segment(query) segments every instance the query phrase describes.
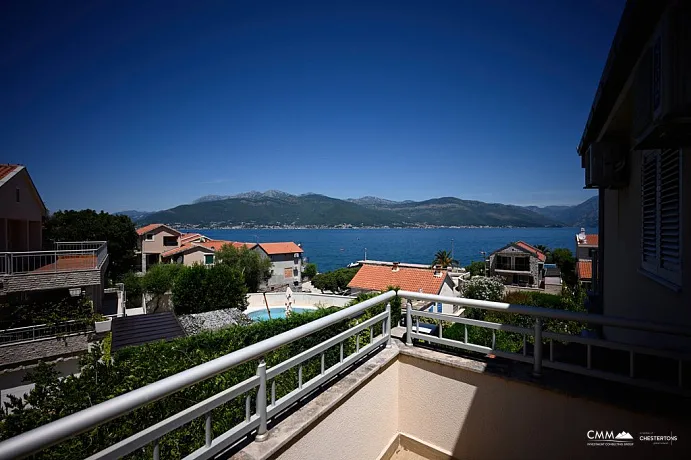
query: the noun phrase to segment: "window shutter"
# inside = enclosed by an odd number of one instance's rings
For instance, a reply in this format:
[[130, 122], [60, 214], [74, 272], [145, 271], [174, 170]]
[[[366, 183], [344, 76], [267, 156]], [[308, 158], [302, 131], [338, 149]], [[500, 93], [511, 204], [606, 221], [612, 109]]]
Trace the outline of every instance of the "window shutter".
[[643, 158], [641, 184], [641, 207], [642, 211], [641, 226], [641, 249], [642, 261], [646, 269], [654, 269], [657, 258], [657, 184], [657, 164], [658, 156], [656, 151], [649, 151], [644, 153]]
[[680, 197], [681, 157], [680, 150], [665, 150], [660, 156], [659, 205], [659, 219], [660, 225], [659, 250], [660, 268], [674, 272], [679, 272], [680, 268]]

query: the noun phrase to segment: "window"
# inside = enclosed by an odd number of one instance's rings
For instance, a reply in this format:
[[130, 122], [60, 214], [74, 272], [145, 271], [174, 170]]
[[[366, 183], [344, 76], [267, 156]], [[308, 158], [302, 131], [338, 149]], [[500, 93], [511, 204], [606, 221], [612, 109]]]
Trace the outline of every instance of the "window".
[[530, 262], [529, 258], [525, 257], [517, 257], [515, 260], [515, 270], [520, 271], [529, 271], [530, 269]]
[[681, 283], [681, 225], [680, 206], [681, 184], [681, 149], [660, 151], [647, 151], [643, 154], [641, 174], [641, 265], [644, 270], [677, 285]]
[[592, 258], [596, 257], [596, 253], [597, 249], [595, 248], [589, 248], [588, 251], [588, 257], [592, 259]]
[[146, 241], [154, 241], [154, 234], [151, 233], [147, 233], [145, 237]]
[[205, 254], [204, 257], [204, 261], [205, 265], [213, 265], [214, 263], [214, 254]]
[[176, 246], [178, 245], [178, 241], [177, 237], [171, 236], [164, 236], [163, 239], [163, 245], [166, 246]]
[[19, 203], [20, 201], [20, 190], [17, 186], [16, 191], [16, 202]]
[[284, 277], [287, 278], [291, 278], [292, 276], [293, 271], [292, 268], [285, 268], [284, 271]]

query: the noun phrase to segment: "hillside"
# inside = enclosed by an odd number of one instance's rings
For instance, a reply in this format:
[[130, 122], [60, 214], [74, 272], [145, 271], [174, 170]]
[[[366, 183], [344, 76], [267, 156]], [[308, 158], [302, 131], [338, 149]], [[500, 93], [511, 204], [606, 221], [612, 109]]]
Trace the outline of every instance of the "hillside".
[[574, 206], [558, 206], [536, 207], [532, 206], [527, 208], [548, 218], [562, 222], [567, 226], [580, 227], [595, 227], [598, 225], [599, 211], [599, 204], [598, 197], [596, 196]]
[[224, 197], [208, 196], [189, 204], [147, 215], [141, 222], [158, 222], [181, 225], [206, 226], [332, 226], [347, 225], [358, 226], [552, 226], [562, 225], [557, 221], [523, 207], [464, 200], [448, 197], [416, 202], [397, 202], [370, 197], [354, 200], [342, 200], [317, 194], [292, 195], [282, 192], [270, 191], [265, 193], [250, 192], [229, 198]]

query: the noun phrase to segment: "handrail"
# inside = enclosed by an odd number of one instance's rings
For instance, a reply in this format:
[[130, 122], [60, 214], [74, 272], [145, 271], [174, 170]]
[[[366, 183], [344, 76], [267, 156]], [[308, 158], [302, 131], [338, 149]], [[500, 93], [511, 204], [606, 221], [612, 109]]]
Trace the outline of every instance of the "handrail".
[[691, 328], [669, 324], [651, 322], [594, 314], [583, 313], [547, 308], [472, 299], [434, 295], [408, 291], [398, 291], [398, 295], [403, 298], [415, 300], [430, 301], [489, 310], [546, 318], [616, 327], [691, 337]]
[[396, 296], [395, 291], [388, 291], [378, 296], [241, 349], [116, 397], [14, 437], [0, 443], [0, 460], [19, 458], [41, 450], [93, 428], [155, 401], [249, 361], [260, 358], [280, 347], [344, 320], [355, 316], [370, 308]]

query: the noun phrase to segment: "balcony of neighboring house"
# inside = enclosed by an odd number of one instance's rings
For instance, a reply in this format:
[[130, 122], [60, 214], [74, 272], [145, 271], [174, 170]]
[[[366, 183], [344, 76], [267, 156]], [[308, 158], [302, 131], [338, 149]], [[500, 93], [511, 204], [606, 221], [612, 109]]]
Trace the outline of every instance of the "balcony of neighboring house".
[[506, 256], [498, 255], [495, 262], [494, 273], [503, 278], [505, 284], [519, 286], [531, 286], [535, 284], [534, 277], [531, 272], [530, 261], [530, 257], [526, 256]]
[[[5, 294], [15, 292], [62, 288], [74, 288], [86, 286], [103, 285], [103, 277], [108, 261], [107, 243], [103, 241], [82, 241], [80, 242], [56, 242], [52, 250], [16, 250], [0, 252], [0, 292]], [[7, 246], [11, 248], [19, 248], [23, 246], [15, 243]]]
[[[670, 336], [689, 343], [691, 331], [680, 326], [534, 307], [439, 296], [407, 291], [397, 292], [405, 306], [406, 327], [392, 328], [390, 301], [397, 295], [391, 291], [108, 400], [0, 443], [0, 459], [27, 457], [80, 435], [80, 455], [92, 458], [120, 458], [133, 453], [142, 458], [172, 458], [297, 459], [352, 459], [577, 458], [610, 457], [624, 453], [627, 458], [685, 458], [691, 424], [687, 416], [691, 400], [691, 355], [676, 349], [627, 345], [584, 333], [565, 333], [555, 322], [566, 321], [581, 324], [584, 331], [597, 324]], [[146, 406], [202, 381], [218, 386], [218, 393], [191, 401], [187, 408], [156, 420], [143, 417]], [[449, 303], [465, 307], [521, 315], [526, 321], [505, 324], [415, 310], [411, 303], [419, 301]], [[108, 421], [129, 418], [134, 411], [138, 415], [129, 434], [99, 451], [89, 446], [88, 437], [103, 439], [97, 428]], [[311, 341], [277, 361], [266, 358], [273, 352], [347, 321], [352, 321], [318, 341]], [[444, 321], [432, 334], [423, 333], [416, 325], [422, 320]], [[241, 366], [245, 374], [230, 386], [223, 373]], [[523, 345], [510, 351], [502, 344], [510, 333]], [[473, 339], [472, 330], [484, 330], [483, 343]], [[660, 437], [656, 446], [649, 437]]]

